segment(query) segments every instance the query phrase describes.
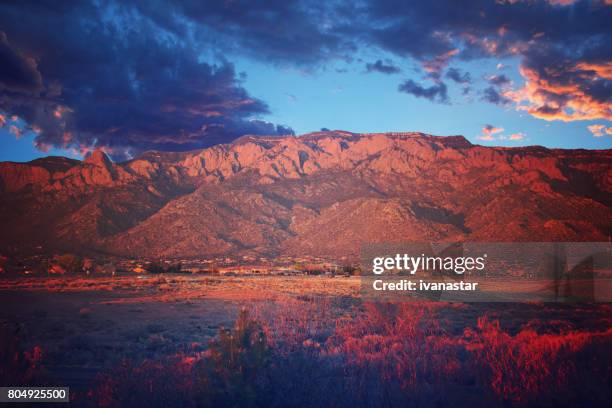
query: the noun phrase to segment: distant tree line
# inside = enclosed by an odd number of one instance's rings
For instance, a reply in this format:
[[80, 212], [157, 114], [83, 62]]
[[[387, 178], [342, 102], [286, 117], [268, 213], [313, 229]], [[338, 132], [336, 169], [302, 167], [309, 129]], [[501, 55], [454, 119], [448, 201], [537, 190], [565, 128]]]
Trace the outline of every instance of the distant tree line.
[[145, 266], [145, 270], [149, 273], [153, 274], [170, 273], [180, 273], [182, 270], [182, 264], [179, 262], [175, 264], [166, 265], [161, 262], [151, 262]]

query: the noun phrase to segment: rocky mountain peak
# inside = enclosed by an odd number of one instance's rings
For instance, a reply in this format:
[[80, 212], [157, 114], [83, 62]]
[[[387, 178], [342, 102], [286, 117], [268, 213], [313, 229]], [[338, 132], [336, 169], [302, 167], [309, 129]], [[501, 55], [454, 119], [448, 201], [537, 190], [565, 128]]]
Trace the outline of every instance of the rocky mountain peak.
[[112, 162], [105, 152], [101, 149], [97, 149], [92, 152], [85, 158], [84, 163], [93, 165], [101, 167], [107, 167], [112, 166]]

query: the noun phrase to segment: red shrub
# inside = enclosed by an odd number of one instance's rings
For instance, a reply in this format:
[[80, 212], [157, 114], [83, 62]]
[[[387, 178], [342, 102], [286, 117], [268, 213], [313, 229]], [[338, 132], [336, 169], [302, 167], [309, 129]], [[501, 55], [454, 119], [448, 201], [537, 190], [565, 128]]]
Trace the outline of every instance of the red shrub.
[[[467, 349], [472, 352], [481, 370], [481, 378], [487, 378], [492, 391], [501, 399], [520, 403], [553, 397], [553, 392], [564, 391], [568, 386], [575, 373], [575, 354], [594, 338], [602, 334], [585, 332], [571, 332], [563, 334], [539, 334], [529, 328], [521, 330], [517, 335], [512, 336], [502, 330], [498, 320], [490, 320], [485, 316], [478, 319], [477, 330], [466, 329], [464, 339]], [[609, 337], [612, 333], [612, 329], [604, 334]]]
[[460, 345], [442, 331], [434, 315], [434, 307], [428, 304], [403, 302], [398, 304], [366, 304], [364, 313], [351, 320], [340, 322], [331, 342], [334, 346], [329, 350], [344, 355], [349, 364], [366, 369], [375, 369], [384, 381], [396, 381], [404, 388], [414, 389], [421, 385], [437, 385], [455, 375], [460, 367], [458, 349]]
[[135, 364], [125, 361], [121, 366], [110, 371], [101, 376], [95, 390], [90, 392], [89, 397], [92, 405], [100, 407], [145, 406], [153, 407], [184, 406], [192, 405], [192, 394], [193, 382], [192, 371], [193, 361], [180, 355], [157, 361], [146, 360], [139, 364]]

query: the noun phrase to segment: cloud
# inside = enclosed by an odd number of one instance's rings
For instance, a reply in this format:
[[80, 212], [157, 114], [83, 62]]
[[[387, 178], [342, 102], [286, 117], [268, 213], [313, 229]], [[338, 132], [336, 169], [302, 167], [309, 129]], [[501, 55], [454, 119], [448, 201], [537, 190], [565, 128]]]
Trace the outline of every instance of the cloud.
[[418, 84], [412, 80], [409, 79], [404, 82], [398, 86], [398, 91], [414, 95], [416, 97], [428, 99], [428, 100], [443, 103], [448, 103], [448, 99], [447, 88], [445, 84], [441, 83], [436, 84], [429, 87], [424, 87]]
[[433, 58], [422, 61], [422, 65], [424, 70], [429, 76], [435, 80], [439, 80], [441, 73], [448, 64], [450, 59], [460, 51], [457, 49], [453, 49], [438, 55]]
[[104, 7], [94, 3], [82, 2], [69, 6], [56, 5], [54, 9], [32, 4], [28, 6], [0, 5], [0, 25], [9, 35], [0, 35], [0, 54], [3, 61], [12, 58], [16, 62], [0, 67], [0, 113], [19, 116], [26, 124], [20, 131], [38, 130], [34, 143], [40, 147], [84, 148], [105, 147], [118, 160], [145, 150], [188, 150], [227, 142], [245, 134], [292, 134], [292, 129], [263, 121], [259, 117], [270, 112], [266, 103], [250, 95], [241, 85], [242, 77], [236, 73], [233, 65], [222, 56], [215, 63], [202, 58], [202, 49], [189, 39], [164, 33], [151, 20], [133, 12], [129, 6]]
[[560, 6], [568, 6], [573, 4], [577, 2], [579, 0], [547, 0], [551, 5]]
[[523, 65], [520, 70], [525, 80], [525, 85], [520, 89], [506, 93], [507, 97], [517, 103], [518, 109], [523, 110], [538, 118], [546, 120], [558, 120], [566, 122], [578, 120], [612, 119], [612, 62], [602, 62], [598, 64], [592, 63], [587, 64], [581, 63], [574, 64], [570, 67], [539, 67], [531, 68]]
[[42, 86], [42, 80], [40, 72], [38, 71], [36, 61], [32, 58], [25, 55], [18, 50], [9, 43], [6, 33], [0, 31], [0, 68], [0, 91], [7, 92], [35, 92], [40, 90]]
[[511, 100], [503, 95], [495, 86], [490, 86], [483, 90], [481, 100], [497, 105], [505, 105], [510, 104]]
[[[323, 66], [338, 59], [350, 62], [362, 50], [389, 53], [399, 59], [409, 59], [417, 62], [425, 74], [437, 83], [425, 95], [437, 91], [441, 94], [443, 86], [439, 83], [442, 71], [454, 61], [471, 61], [483, 59], [516, 58], [520, 60], [524, 86], [512, 90], [509, 83], [489, 83], [499, 89], [485, 90], [483, 99], [494, 104], [516, 103], [516, 108], [543, 119], [564, 121], [609, 118], [611, 88], [609, 46], [612, 41], [609, 23], [612, 19], [612, 9], [607, 1], [550, 0], [543, 3], [530, 0], [473, 0], [468, 8], [461, 2], [446, 0], [431, 2], [399, 2], [395, 0], [366, 0], [359, 2], [344, 0], [316, 3], [303, 0], [276, 0], [255, 3], [238, 0], [234, 1], [162, 0], [159, 7], [152, 7], [143, 1], [134, 3], [141, 14], [170, 32], [183, 36], [188, 27], [193, 27], [193, 37], [203, 42], [218, 44], [220, 50], [244, 54], [265, 62], [314, 67]], [[424, 93], [418, 88], [407, 86], [420, 95]]]
[[483, 127], [483, 128], [481, 132], [481, 135], [477, 137], [478, 139], [486, 141], [490, 141], [495, 140], [495, 139], [494, 135], [498, 134], [504, 131], [504, 129], [500, 127], [496, 127], [492, 125], [488, 124]]
[[[612, 120], [612, 65], [610, 55], [612, 8], [603, 1], [554, 0], [547, 2], [474, 0], [469, 6], [453, 0], [426, 2], [403, 2], [384, 0], [313, 2], [305, 0], [272, 0], [264, 2], [213, 0], [104, 1], [78, 0], [71, 2], [4, 2], [0, 4], [0, 113], [20, 116], [27, 131], [37, 129], [36, 144], [42, 147], [106, 147], [118, 157], [121, 151], [136, 153], [147, 149], [186, 150], [229, 141], [245, 133], [289, 131], [284, 127], [261, 123], [270, 110], [266, 103], [244, 89], [244, 77], [235, 71], [232, 59], [249, 58], [278, 67], [291, 67], [310, 72], [328, 68], [340, 60], [348, 65], [360, 55], [388, 55], [395, 61], [414, 62], [433, 83], [428, 87], [410, 80], [400, 83], [397, 90], [436, 102], [449, 103], [448, 89], [441, 74], [456, 62], [518, 59], [523, 82], [515, 86], [499, 75], [487, 82], [480, 98], [492, 104], [510, 106], [544, 120]], [[465, 89], [472, 77], [451, 67], [444, 76]], [[397, 66], [385, 60], [375, 60], [367, 70], [392, 74]]]
[[486, 77], [487, 82], [488, 82], [492, 85], [501, 87], [502, 86], [508, 85], [512, 82], [511, 81], [506, 75], [503, 74], [499, 75], [493, 75]]
[[612, 127], [607, 127], [603, 125], [599, 124], [595, 124], [587, 126], [587, 129], [592, 133], [594, 137], [602, 137], [606, 134], [611, 135], [612, 133]]
[[392, 62], [388, 60], [384, 62], [380, 59], [372, 63], [366, 63], [366, 72], [370, 73], [373, 72], [377, 72], [385, 74], [395, 74], [401, 72], [400, 68], [396, 67]]
[[490, 85], [482, 91], [481, 100], [497, 105], [501, 105], [504, 106], [508, 105], [512, 102], [510, 98], [506, 97], [505, 94], [512, 82], [505, 74], [501, 74], [499, 75], [494, 75], [484, 76], [485, 79]]
[[509, 141], [513, 142], [517, 141], [521, 141], [526, 139], [525, 133], [519, 132], [513, 133], [509, 135], [504, 135], [504, 128], [498, 127], [492, 125], [488, 124], [482, 128], [481, 135], [477, 136], [477, 139], [485, 141]]
[[450, 0], [433, 2], [415, 2], [401, 3], [391, 0], [381, 0], [369, 3], [367, 18], [373, 28], [368, 37], [372, 43], [397, 56], [413, 58], [421, 62], [427, 72], [427, 64], [438, 56], [457, 50], [445, 63], [455, 59], [466, 61], [484, 58], [520, 58], [521, 72], [526, 85], [513, 91], [489, 89], [485, 91], [484, 100], [497, 104], [513, 101], [518, 109], [542, 119], [568, 121], [594, 119], [609, 119], [612, 90], [609, 66], [610, 62], [609, 45], [612, 41], [612, 33], [609, 28], [609, 22], [612, 18], [612, 8], [601, 1], [573, 1], [558, 0], [543, 4], [533, 1], [492, 1], [476, 0], [467, 7], [462, 3]]
[[519, 141], [525, 139], [525, 134], [520, 132], [518, 133], [514, 133], [508, 136], [507, 139], [511, 141]]
[[454, 68], [449, 68], [446, 74], [446, 77], [452, 80], [457, 83], [462, 84], [470, 84], [472, 81], [471, 76], [469, 72], [463, 72], [458, 69]]
[[352, 24], [351, 17], [357, 15], [352, 4], [348, 1], [330, 2], [312, 2], [300, 0], [274, 0], [255, 2], [244, 0], [229, 1], [223, 0], [162, 0], [155, 6], [142, 1], [122, 2], [122, 4], [131, 3], [136, 11], [164, 29], [179, 36], [192, 35], [199, 41], [217, 43], [222, 50], [241, 54], [268, 63], [284, 64], [304, 66], [314, 65], [337, 58], [346, 59], [356, 50], [355, 33], [350, 29]]
[[17, 139], [19, 139], [21, 138], [23, 134], [23, 130], [16, 125], [10, 125], [9, 128], [9, 132], [13, 134]]
[[[567, 6], [575, 3], [579, 0], [543, 0], [546, 2], [552, 5], [557, 6]], [[532, 3], [535, 1], [533, 0], [495, 0], [497, 3], [502, 4], [507, 4], [528, 3]]]

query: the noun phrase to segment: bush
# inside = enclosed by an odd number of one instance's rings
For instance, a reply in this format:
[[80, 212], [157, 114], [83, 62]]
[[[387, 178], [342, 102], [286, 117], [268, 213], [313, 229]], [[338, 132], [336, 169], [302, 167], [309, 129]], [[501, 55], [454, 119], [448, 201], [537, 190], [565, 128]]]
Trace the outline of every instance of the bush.
[[[496, 397], [507, 403], [515, 405], [530, 405], [549, 404], [554, 401], [556, 405], [573, 405], [567, 400], [573, 390], [592, 389], [593, 381], [585, 379], [592, 377], [594, 372], [599, 372], [604, 375], [605, 369], [596, 365], [586, 366], [586, 369], [580, 369], [580, 365], [590, 361], [599, 361], [603, 355], [609, 354], [609, 345], [612, 338], [612, 328], [605, 333], [572, 332], [553, 334], [539, 334], [529, 327], [512, 336], [501, 329], [499, 321], [483, 316], [478, 319], [476, 330], [465, 329], [466, 348], [473, 354], [478, 365], [478, 374], [484, 385], [488, 385]], [[593, 393], [575, 401], [580, 404], [596, 396]], [[559, 395], [565, 395], [564, 401], [556, 401]]]
[[539, 333], [532, 328], [544, 324], [533, 320], [516, 332], [510, 333], [486, 315], [478, 318], [474, 327], [463, 329], [468, 323], [463, 315], [461, 329], [453, 335], [446, 332], [445, 305], [440, 303], [413, 302], [364, 304], [339, 318], [325, 299], [312, 297], [269, 311], [259, 309], [257, 321], [242, 309], [232, 329], [221, 329], [206, 351], [189, 356], [179, 355], [159, 361], [147, 361], [135, 366], [128, 364], [110, 373], [96, 390], [97, 396], [91, 402], [97, 406], [145, 405], [158, 406], [278, 407], [283, 406], [315, 407], [320, 406], [351, 407], [391, 406], [414, 407], [462, 406], [479, 407], [564, 406], [607, 406], [610, 386], [610, 366], [612, 329], [603, 332], [575, 331], [570, 326], [562, 325], [560, 331]]
[[351, 377], [351, 382], [356, 392], [376, 396], [382, 404], [388, 403], [402, 405], [420, 405], [449, 404], [449, 399], [440, 402], [440, 398], [449, 398], [453, 396], [442, 392], [463, 378], [459, 374], [461, 368], [459, 356], [461, 346], [456, 340], [446, 335], [433, 314], [435, 307], [422, 303], [403, 302], [398, 304], [384, 303], [368, 303], [364, 305], [364, 311], [354, 318], [340, 323], [330, 343], [330, 351], [342, 357]]
[[182, 268], [182, 264], [180, 263], [175, 264], [165, 267], [162, 263], [156, 262], [152, 262], [145, 266], [145, 270], [149, 273], [153, 274], [170, 273], [180, 273]]
[[196, 399], [199, 406], [252, 406], [257, 405], [257, 399], [263, 396], [262, 388], [264, 377], [263, 373], [268, 369], [270, 352], [265, 334], [260, 324], [254, 320], [250, 319], [246, 310], [242, 308], [233, 330], [221, 329], [217, 339], [212, 341], [207, 352], [207, 357], [196, 364]]
[[140, 406], [153, 407], [180, 407], [193, 406], [192, 389], [193, 385], [192, 374], [192, 367], [189, 361], [179, 355], [160, 360], [146, 360], [139, 364], [135, 364], [129, 361], [124, 361], [121, 366], [101, 375], [97, 387], [89, 393], [90, 398], [87, 402], [93, 407], [135, 407]]

